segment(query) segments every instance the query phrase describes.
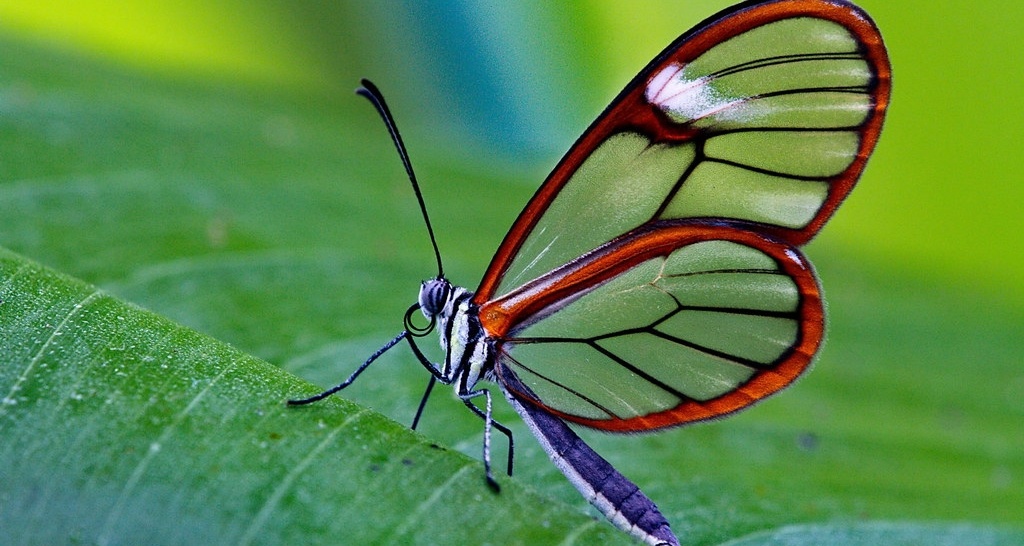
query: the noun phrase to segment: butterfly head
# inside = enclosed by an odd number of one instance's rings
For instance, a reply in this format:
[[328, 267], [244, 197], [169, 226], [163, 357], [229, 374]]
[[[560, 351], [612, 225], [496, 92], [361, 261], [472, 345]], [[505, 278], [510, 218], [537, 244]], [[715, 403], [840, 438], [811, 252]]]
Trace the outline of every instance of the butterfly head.
[[444, 277], [439, 277], [422, 282], [418, 300], [420, 311], [427, 319], [433, 321], [437, 314], [443, 310], [450, 296], [453, 287]]

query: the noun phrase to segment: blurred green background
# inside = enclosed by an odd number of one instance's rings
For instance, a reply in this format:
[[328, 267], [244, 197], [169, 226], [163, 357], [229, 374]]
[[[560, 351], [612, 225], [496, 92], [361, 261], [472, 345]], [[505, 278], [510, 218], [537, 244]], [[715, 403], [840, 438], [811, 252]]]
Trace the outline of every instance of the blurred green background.
[[[0, 245], [227, 343], [322, 386], [334, 384], [401, 328], [401, 316], [434, 266], [420, 216], [397, 157], [373, 109], [351, 93], [361, 77], [373, 78], [388, 98], [414, 161], [452, 281], [473, 288], [510, 222], [560, 156], [630, 78], [677, 36], [730, 1], [449, 2], [185, 1], [0, 2]], [[1024, 263], [1021, 243], [1024, 170], [1018, 156], [1024, 137], [1024, 52], [1018, 36], [1024, 5], [1015, 2], [959, 3], [862, 1], [886, 38], [894, 70], [894, 93], [883, 136], [861, 183], [807, 253], [818, 269], [829, 304], [829, 338], [813, 372], [783, 395], [725, 422], [636, 438], [584, 436], [649, 494], [693, 543], [708, 544], [791, 524], [849, 522], [942, 522], [1021, 529], [1024, 513]], [[344, 396], [408, 424], [427, 377], [402, 349], [387, 356]], [[549, 463], [507, 407], [497, 413], [519, 433], [518, 481], [581, 511], [586, 505]], [[421, 431], [433, 440], [478, 457], [480, 424], [446, 393], [432, 400]], [[0, 490], [0, 503], [19, 492]]]

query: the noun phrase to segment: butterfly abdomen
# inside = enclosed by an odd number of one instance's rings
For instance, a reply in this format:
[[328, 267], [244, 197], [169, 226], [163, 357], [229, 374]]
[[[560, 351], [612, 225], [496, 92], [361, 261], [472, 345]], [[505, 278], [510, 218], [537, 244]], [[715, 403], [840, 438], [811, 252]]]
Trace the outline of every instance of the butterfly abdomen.
[[[552, 461], [582, 495], [615, 525], [645, 543], [655, 545], [679, 545], [678, 540], [670, 528], [669, 524], [657, 507], [640, 489], [591, 448], [560, 419], [540, 408], [519, 399], [508, 389], [502, 389], [507, 399], [524, 420]], [[514, 375], [506, 373], [503, 377], [512, 389], [519, 392], [531, 392]]]

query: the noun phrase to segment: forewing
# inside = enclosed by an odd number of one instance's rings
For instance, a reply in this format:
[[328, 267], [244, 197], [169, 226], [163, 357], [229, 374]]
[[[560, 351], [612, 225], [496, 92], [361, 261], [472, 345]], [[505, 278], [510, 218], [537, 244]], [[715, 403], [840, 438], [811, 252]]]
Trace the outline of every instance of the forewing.
[[733, 227], [688, 223], [661, 224], [632, 233], [481, 308], [480, 317], [496, 347], [496, 378], [507, 386], [523, 382], [530, 390], [516, 395], [568, 420], [595, 428], [616, 431], [651, 430], [711, 418], [739, 410], [787, 386], [809, 365], [822, 339], [823, 315], [818, 286], [809, 265], [795, 248], [760, 234]]
[[712, 18], [681, 37], [643, 70], [571, 148], [513, 225], [494, 258], [475, 296], [478, 305], [500, 296], [632, 230], [658, 221], [700, 218], [740, 224], [798, 247], [813, 237], [852, 188], [876, 142], [889, 98], [890, 68], [880, 35], [867, 15], [851, 4], [833, 0], [783, 0], [737, 6]]

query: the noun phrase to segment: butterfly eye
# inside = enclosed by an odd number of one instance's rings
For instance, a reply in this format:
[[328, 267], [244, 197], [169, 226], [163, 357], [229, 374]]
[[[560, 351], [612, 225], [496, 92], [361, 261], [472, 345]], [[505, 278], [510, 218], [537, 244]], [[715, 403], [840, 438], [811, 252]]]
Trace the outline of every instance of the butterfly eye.
[[420, 308], [424, 316], [429, 319], [433, 319], [443, 308], [449, 296], [451, 290], [451, 286], [449, 282], [443, 279], [432, 279], [422, 284], [419, 296], [419, 302]]

